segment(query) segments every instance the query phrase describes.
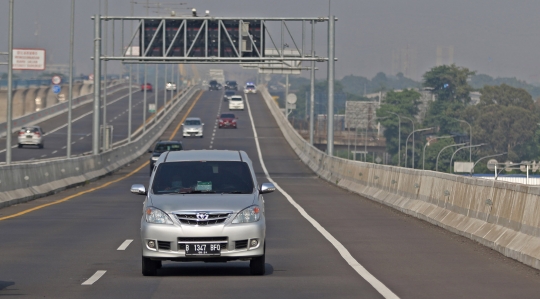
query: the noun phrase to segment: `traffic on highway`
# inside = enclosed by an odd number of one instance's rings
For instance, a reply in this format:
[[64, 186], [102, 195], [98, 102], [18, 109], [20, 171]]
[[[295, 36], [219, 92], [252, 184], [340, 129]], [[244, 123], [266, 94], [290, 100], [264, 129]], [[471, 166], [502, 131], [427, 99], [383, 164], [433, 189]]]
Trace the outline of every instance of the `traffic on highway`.
[[[331, 185], [320, 179], [300, 161], [285, 140], [260, 93], [245, 96], [246, 110], [236, 112], [238, 130], [219, 130], [219, 120], [215, 117], [229, 110], [222, 100], [222, 92], [208, 91], [194, 97], [159, 139], [164, 140], [182, 140], [183, 151], [204, 150], [211, 154], [215, 150], [243, 151], [252, 161], [257, 182], [272, 182], [279, 192], [264, 195], [264, 212], [266, 223], [264, 275], [257, 278], [247, 278], [253, 273], [247, 261], [230, 261], [226, 263], [208, 263], [195, 257], [192, 262], [164, 259], [150, 268], [141, 265], [141, 252], [148, 252], [148, 246], [165, 246], [164, 242], [150, 243], [140, 230], [148, 216], [141, 206], [147, 197], [129, 193], [135, 183], [148, 189], [148, 165], [151, 153], [103, 179], [40, 199], [0, 210], [0, 234], [5, 241], [0, 244], [3, 258], [0, 262], [1, 294], [7, 296], [45, 296], [58, 298], [89, 297], [162, 297], [172, 293], [197, 294], [203, 289], [208, 296], [237, 297], [239, 290], [246, 294], [256, 292], [263, 298], [289, 297], [300, 298], [427, 298], [486, 297], [503, 298], [514, 297], [531, 298], [536, 296], [539, 284], [535, 271], [468, 240]], [[178, 232], [162, 241], [171, 241], [168, 248], [158, 247], [157, 251], [172, 256], [185, 257], [177, 239], [197, 225], [179, 223], [175, 215], [169, 214]], [[181, 139], [181, 127], [187, 117], [200, 117], [204, 123], [204, 138]], [[219, 225], [207, 227], [201, 237], [220, 237]], [[194, 205], [187, 210], [212, 213], [214, 208]], [[186, 195], [180, 192], [167, 197], [181, 199]], [[194, 199], [206, 201], [204, 194], [193, 194]], [[207, 184], [199, 183], [199, 190], [210, 190]], [[224, 210], [237, 211], [237, 208], [223, 206]], [[206, 240], [203, 245], [219, 243]], [[157, 276], [145, 278], [144, 273]], [[46, 258], [60, 254], [61, 258]]]

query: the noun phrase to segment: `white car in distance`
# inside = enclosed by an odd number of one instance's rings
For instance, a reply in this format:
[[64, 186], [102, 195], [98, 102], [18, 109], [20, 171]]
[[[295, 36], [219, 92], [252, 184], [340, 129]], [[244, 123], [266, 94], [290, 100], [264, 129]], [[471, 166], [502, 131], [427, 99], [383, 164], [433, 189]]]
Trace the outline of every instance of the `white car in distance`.
[[255, 84], [251, 83], [247, 83], [244, 89], [244, 93], [248, 94], [249, 93], [257, 93], [257, 88], [256, 90]]
[[244, 104], [243, 97], [238, 95], [233, 95], [235, 96], [231, 96], [229, 102], [229, 110], [244, 110]]
[[177, 88], [175, 83], [169, 82], [166, 85], [166, 90], [169, 91], [176, 91]]

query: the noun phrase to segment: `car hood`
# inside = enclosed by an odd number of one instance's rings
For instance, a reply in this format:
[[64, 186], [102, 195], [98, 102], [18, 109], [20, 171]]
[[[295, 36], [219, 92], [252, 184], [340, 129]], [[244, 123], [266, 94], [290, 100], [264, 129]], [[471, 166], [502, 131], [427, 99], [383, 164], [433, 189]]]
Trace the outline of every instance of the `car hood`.
[[221, 121], [227, 121], [231, 122], [236, 119], [233, 118], [220, 118]]
[[251, 194], [180, 194], [152, 195], [149, 196], [149, 202], [152, 206], [169, 213], [179, 211], [229, 211], [238, 212], [252, 205], [255, 201], [256, 193]]

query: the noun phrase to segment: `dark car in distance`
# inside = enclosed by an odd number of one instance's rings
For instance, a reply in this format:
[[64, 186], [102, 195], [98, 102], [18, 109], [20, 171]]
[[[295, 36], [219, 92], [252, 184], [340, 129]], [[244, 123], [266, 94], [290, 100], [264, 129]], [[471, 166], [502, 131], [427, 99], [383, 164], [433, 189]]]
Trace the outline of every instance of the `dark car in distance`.
[[225, 86], [225, 90], [233, 90], [237, 91], [238, 89], [238, 85], [236, 81], [227, 81]]
[[182, 142], [178, 141], [158, 141], [155, 146], [153, 150], [148, 150], [153, 154], [150, 158], [150, 174], [151, 176], [154, 166], [155, 162], [157, 161], [162, 153], [169, 151], [179, 151], [183, 150]]
[[226, 101], [227, 101], [231, 98], [230, 97], [235, 95], [237, 93], [233, 90], [227, 90], [224, 92], [224, 96], [223, 100]]
[[220, 115], [218, 123], [220, 129], [221, 128], [232, 128], [236, 129], [237, 127], [237, 119], [238, 119], [234, 114], [230, 113], [225, 113]]
[[213, 80], [209, 81], [209, 91], [217, 90], [221, 89], [221, 84], [219, 84], [216, 80]]

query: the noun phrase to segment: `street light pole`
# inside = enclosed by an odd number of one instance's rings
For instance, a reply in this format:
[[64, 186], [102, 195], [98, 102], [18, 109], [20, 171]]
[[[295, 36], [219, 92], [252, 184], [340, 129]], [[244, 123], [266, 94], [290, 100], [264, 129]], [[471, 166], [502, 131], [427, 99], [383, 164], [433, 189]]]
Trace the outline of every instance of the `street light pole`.
[[333, 156], [334, 146], [334, 94], [335, 61], [335, 18], [332, 14], [329, 19], [328, 28], [328, 113], [328, 118], [327, 147], [327, 153], [329, 156]]
[[6, 164], [9, 165], [11, 164], [12, 154], [11, 148], [12, 122], [12, 116], [13, 86], [13, 38], [14, 4], [14, 0], [9, 0], [9, 13], [8, 54], [8, 80], [7, 103], [7, 112], [6, 135]]
[[[481, 158], [474, 163], [472, 169], [471, 167], [470, 175], [471, 177], [474, 171], [474, 169], [477, 164], [478, 163], [482, 160], [489, 158], [500, 156], [507, 154], [507, 152], [502, 153], [493, 155], [486, 156]], [[495, 178], [496, 180], [496, 177]]]
[[479, 147], [487, 144], [483, 143], [482, 144], [474, 145], [465, 146], [457, 149], [458, 150], [455, 150], [451, 157], [450, 162], [450, 172], [452, 172], [452, 164], [453, 158], [456, 153], [462, 149], [469, 148], [471, 149], [475, 147]]
[[[470, 136], [469, 144], [472, 144], [472, 127], [470, 123], [464, 120], [459, 119], [455, 118], [452, 119], [459, 121], [460, 122], [466, 123], [469, 127], [470, 131], [469, 138]], [[469, 162], [472, 162], [472, 148], [470, 149]]]
[[[423, 148], [423, 152], [422, 155], [423, 159], [422, 163], [423, 167], [423, 170], [425, 170], [425, 152], [426, 148], [429, 143], [430, 142], [426, 142], [426, 143]], [[452, 135], [448, 136], [437, 137], [431, 138], [434, 140], [439, 139], [450, 138], [455, 136], [456, 135]]]
[[[315, 61], [312, 61], [311, 64], [310, 88], [310, 117], [309, 130], [310, 130], [309, 134], [310, 144], [313, 145], [314, 143], [314, 103], [315, 81]], [[314, 21], [312, 21], [311, 24], [312, 29], [311, 32], [311, 54], [312, 58], [313, 58], [315, 54], [314, 49], [314, 36], [315, 32]]]
[[462, 146], [466, 144], [467, 143], [462, 143], [458, 144], [455, 144], [449, 145], [445, 147], [442, 149], [441, 150], [438, 154], [436, 160], [436, 171], [438, 171], [438, 162], [440, 154], [446, 149], [452, 147], [458, 146]]
[[94, 51], [94, 91], [93, 114], [93, 128], [92, 151], [93, 155], [99, 155], [99, 141], [100, 133], [99, 129], [100, 113], [101, 87], [101, 17], [99, 13], [95, 17], [95, 28]]
[[[405, 158], [405, 163], [404, 167], [407, 167], [408, 149], [408, 137], [406, 141]], [[404, 118], [410, 121], [411, 121], [412, 125], [413, 133], [415, 129], [414, 120], [408, 117], [402, 116]], [[413, 158], [414, 156], [414, 133], [413, 135]], [[414, 161], [413, 159], [413, 163], [414, 165]], [[410, 134], [409, 135], [410, 137]]]
[[[434, 129], [433, 127], [429, 128], [419, 129], [418, 130], [411, 132], [408, 136], [406, 140], [406, 152], [407, 150], [408, 140], [411, 135], [413, 136], [413, 141], [414, 139], [414, 133], [419, 132], [426, 131]], [[413, 159], [414, 157], [414, 142], [413, 144]], [[413, 161], [412, 167], [414, 170], [414, 158]], [[405, 167], [407, 167], [407, 163], [405, 163]], [[407, 154], [406, 156], [406, 162], [407, 160]]]
[[401, 146], [400, 144], [401, 136], [401, 118], [397, 113], [391, 112], [387, 112], [394, 115], [398, 117], [398, 166], [401, 166], [400, 160], [401, 158], [400, 150]]
[[72, 108], [73, 86], [73, 58], [74, 52], [73, 54], [74, 48], [74, 20], [75, 0], [71, 0], [71, 15], [70, 38], [70, 47], [69, 68], [68, 103], [68, 109], [67, 132], [67, 137], [66, 154], [68, 159], [71, 158], [71, 146], [72, 124]]

